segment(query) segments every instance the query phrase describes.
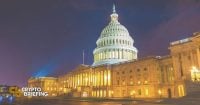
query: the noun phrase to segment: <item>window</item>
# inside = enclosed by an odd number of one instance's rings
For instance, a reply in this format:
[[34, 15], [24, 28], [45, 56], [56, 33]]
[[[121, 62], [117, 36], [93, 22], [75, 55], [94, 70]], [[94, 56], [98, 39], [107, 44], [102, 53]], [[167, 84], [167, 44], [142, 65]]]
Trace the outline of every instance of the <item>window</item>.
[[122, 70], [122, 74], [125, 74], [124, 70], [123, 72]]
[[130, 76], [130, 79], [132, 79], [132, 76]]
[[132, 73], [132, 70], [130, 70], [130, 73]]
[[130, 84], [131, 85], [133, 85], [133, 81], [131, 79]]
[[122, 85], [123, 85], [127, 84], [125, 82], [125, 80], [123, 80]]
[[137, 72], [140, 72], [140, 69], [137, 69]]
[[144, 71], [147, 71], [147, 68], [144, 68]]
[[120, 81], [118, 79], [117, 81], [117, 85], [120, 85]]
[[141, 95], [141, 89], [138, 89], [138, 95]]
[[188, 56], [188, 60], [191, 60], [191, 56]]
[[117, 72], [117, 75], [119, 75], [119, 72]]
[[148, 81], [146, 80], [145, 79], [144, 84], [148, 84]]

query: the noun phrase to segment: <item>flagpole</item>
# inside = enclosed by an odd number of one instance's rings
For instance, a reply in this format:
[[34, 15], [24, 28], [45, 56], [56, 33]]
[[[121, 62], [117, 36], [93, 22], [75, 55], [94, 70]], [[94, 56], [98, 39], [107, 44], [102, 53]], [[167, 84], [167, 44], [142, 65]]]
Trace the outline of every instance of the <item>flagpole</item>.
[[83, 58], [83, 66], [84, 64], [85, 57], [84, 56], [85, 56], [84, 51], [83, 49], [83, 55], [82, 54]]

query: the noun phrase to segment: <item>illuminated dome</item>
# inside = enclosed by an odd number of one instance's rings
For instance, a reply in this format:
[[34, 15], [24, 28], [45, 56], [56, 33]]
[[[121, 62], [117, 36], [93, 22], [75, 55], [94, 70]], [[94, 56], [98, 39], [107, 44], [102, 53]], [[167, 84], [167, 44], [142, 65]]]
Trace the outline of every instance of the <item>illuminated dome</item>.
[[124, 26], [119, 23], [118, 18], [118, 14], [117, 14], [115, 9], [115, 5], [113, 5], [113, 13], [109, 16], [111, 16], [111, 20], [109, 24], [103, 29], [99, 38], [96, 43], [97, 45], [93, 52], [94, 57], [94, 61], [93, 66], [101, 65], [106, 64], [112, 64], [126, 61], [133, 60], [137, 59], [137, 49], [133, 46], [134, 42], [134, 41], [131, 36], [130, 36], [128, 31]]

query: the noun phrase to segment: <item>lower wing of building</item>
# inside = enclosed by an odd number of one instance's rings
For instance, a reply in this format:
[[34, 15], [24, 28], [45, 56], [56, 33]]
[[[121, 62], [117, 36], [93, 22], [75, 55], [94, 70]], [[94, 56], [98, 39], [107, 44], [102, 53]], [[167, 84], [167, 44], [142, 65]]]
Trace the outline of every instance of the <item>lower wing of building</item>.
[[76, 68], [70, 72], [64, 75], [57, 78], [57, 80], [53, 79], [53, 81], [47, 81], [35, 79], [33, 78], [28, 81], [28, 85], [32, 87], [37, 86], [41, 87], [47, 91], [52, 93], [52, 96], [63, 95], [77, 97], [95, 97], [106, 98], [119, 97], [124, 98], [128, 97], [137, 98], [168, 98], [181, 97], [193, 92], [200, 91], [200, 33], [195, 33], [192, 37], [170, 43], [170, 55], [161, 57], [160, 56], [148, 57], [141, 59], [129, 61], [124, 62], [115, 64], [95, 66], [81, 65]]

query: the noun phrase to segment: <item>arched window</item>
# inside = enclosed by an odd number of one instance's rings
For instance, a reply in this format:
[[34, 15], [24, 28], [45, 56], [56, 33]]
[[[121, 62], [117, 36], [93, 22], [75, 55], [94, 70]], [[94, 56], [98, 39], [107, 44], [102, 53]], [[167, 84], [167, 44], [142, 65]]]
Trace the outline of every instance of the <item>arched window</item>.
[[106, 40], [107, 43], [105, 44], [108, 44], [108, 40]]

